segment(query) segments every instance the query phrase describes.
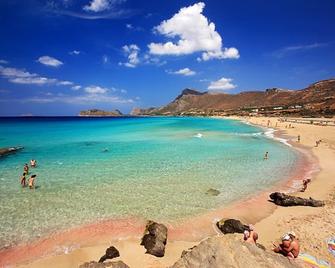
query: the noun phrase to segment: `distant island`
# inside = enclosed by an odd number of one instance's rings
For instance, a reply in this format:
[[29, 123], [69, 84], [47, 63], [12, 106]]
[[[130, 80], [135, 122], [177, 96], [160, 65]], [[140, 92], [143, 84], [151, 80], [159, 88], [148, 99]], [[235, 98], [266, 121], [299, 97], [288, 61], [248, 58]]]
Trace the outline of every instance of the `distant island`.
[[183, 90], [181, 94], [168, 104], [161, 107], [144, 109], [138, 108], [134, 108], [130, 115], [143, 115], [190, 116], [222, 116], [237, 115], [241, 116], [252, 115], [281, 116], [309, 116], [314, 117], [319, 116], [330, 117], [335, 115], [335, 79], [330, 79], [317, 82], [304, 89], [297, 90], [293, 90], [277, 88], [270, 88], [263, 91], [244, 91], [237, 94], [232, 94], [212, 92], [202, 92], [188, 88]]
[[117, 109], [111, 111], [107, 111], [96, 109], [89, 109], [91, 110], [86, 110], [80, 111], [79, 116], [85, 116], [89, 117], [93, 116], [102, 117], [107, 116], [105, 117], [113, 116], [115, 117], [122, 116], [124, 115]]

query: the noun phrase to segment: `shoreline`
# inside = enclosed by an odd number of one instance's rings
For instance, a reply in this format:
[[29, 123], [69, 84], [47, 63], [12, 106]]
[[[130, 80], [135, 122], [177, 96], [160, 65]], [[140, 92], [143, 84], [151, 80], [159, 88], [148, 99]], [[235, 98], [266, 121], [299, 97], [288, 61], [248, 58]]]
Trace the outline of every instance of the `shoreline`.
[[[122, 235], [126, 233], [129, 238], [114, 239], [112, 245], [118, 245], [121, 249], [124, 244], [137, 248], [138, 253], [144, 253], [144, 250], [139, 247], [139, 240], [145, 227], [145, 221], [138, 219], [125, 219], [121, 221], [121, 228], [118, 228], [113, 220], [72, 229], [38, 241], [32, 245], [26, 246], [18, 246], [7, 250], [7, 255], [0, 254], [3, 257], [8, 260], [16, 260], [16, 262], [10, 264], [28, 264], [28, 267], [43, 267], [38, 265], [47, 261], [49, 265], [58, 260], [63, 259], [70, 259], [79, 252], [84, 252], [89, 247], [94, 256], [95, 249], [100, 247], [104, 249], [99, 254], [101, 255], [111, 242], [110, 236]], [[157, 267], [162, 267], [173, 264], [180, 256], [182, 250], [194, 245], [202, 238], [208, 237], [216, 234], [212, 223], [214, 219], [220, 219], [225, 217], [237, 218], [247, 223], [255, 224], [259, 234], [262, 228], [262, 222], [277, 213], [278, 207], [267, 201], [269, 192], [285, 188], [289, 190], [298, 174], [294, 174], [288, 179], [275, 184], [270, 189], [266, 189], [260, 193], [256, 193], [251, 196], [228, 205], [198, 216], [193, 216], [192, 218], [174, 226], [167, 225], [169, 232], [169, 238], [167, 250], [167, 255], [169, 255], [169, 244], [172, 244], [171, 251], [173, 252], [177, 249], [178, 252], [162, 261]], [[59, 255], [51, 251], [41, 252], [41, 249], [52, 248], [54, 243], [65, 242], [65, 236], [68, 240], [70, 232], [74, 232], [75, 236], [80, 239], [86, 240], [80, 248], [76, 248], [75, 238], [72, 243], [67, 242], [69, 248], [64, 251], [71, 251], [70, 254], [63, 254]], [[298, 146], [298, 150], [305, 150], [305, 157], [313, 151], [308, 148]], [[275, 131], [275, 136], [279, 138], [286, 138], [286, 133]], [[189, 236], [185, 238], [185, 230], [193, 230]], [[98, 257], [88, 257], [83, 261], [88, 261]], [[318, 174], [314, 173], [312, 177], [317, 177], [322, 171], [321, 169]], [[145, 255], [148, 260], [152, 261], [149, 255]], [[316, 159], [307, 159], [315, 163]], [[120, 249], [121, 257], [125, 254]], [[260, 206], [264, 209], [259, 209], [252, 211]], [[307, 162], [303, 162], [302, 165], [304, 168]], [[89, 235], [89, 239], [85, 239], [85, 235]], [[127, 263], [127, 259], [121, 258], [123, 260]], [[128, 265], [133, 266], [128, 260]], [[102, 238], [102, 236], [108, 236], [108, 238]], [[25, 251], [27, 254], [25, 259], [24, 256]]]

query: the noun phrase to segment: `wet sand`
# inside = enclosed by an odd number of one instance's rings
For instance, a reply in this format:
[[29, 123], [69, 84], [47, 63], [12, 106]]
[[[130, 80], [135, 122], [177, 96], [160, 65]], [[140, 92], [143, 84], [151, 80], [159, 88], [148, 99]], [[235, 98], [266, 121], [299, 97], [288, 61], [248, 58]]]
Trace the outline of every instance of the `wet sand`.
[[[306, 154], [306, 158], [297, 169], [297, 173], [289, 180], [274, 186], [265, 192], [256, 194], [255, 196], [226, 207], [211, 211], [205, 214], [173, 225], [167, 224], [169, 231], [166, 255], [162, 258], [157, 258], [144, 253], [144, 248], [139, 243], [145, 224], [145, 220], [133, 219], [125, 219], [102, 222], [66, 231], [28, 245], [20, 246], [0, 252], [0, 266], [7, 264], [23, 267], [75, 267], [86, 261], [97, 260], [101, 257], [108, 246], [113, 245], [120, 249], [121, 259], [131, 267], [166, 267], [173, 264], [180, 256], [182, 251], [196, 244], [203, 238], [218, 234], [213, 224], [215, 220], [227, 217], [238, 218], [245, 222], [255, 224], [260, 237], [260, 242], [268, 248], [272, 248], [272, 242], [289, 230], [295, 231], [301, 240], [302, 250], [317, 257], [331, 261], [332, 256], [327, 252], [324, 240], [335, 233], [331, 219], [335, 217], [335, 212], [331, 193], [335, 186], [335, 167], [333, 163], [335, 159], [335, 128], [291, 123], [294, 128], [285, 128], [286, 123], [277, 123], [277, 128], [282, 131], [278, 134], [291, 136], [290, 143], [301, 150], [310, 150], [315, 157]], [[314, 174], [313, 180], [305, 193], [295, 193], [300, 196], [318, 198], [328, 200], [326, 208], [295, 207], [289, 208], [279, 208], [267, 201], [269, 192], [280, 189], [285, 191], [290, 190], [296, 178], [304, 178], [316, 162], [322, 168], [318, 174]], [[268, 118], [250, 118], [250, 123], [267, 126]], [[324, 139], [319, 147], [313, 147], [316, 139]], [[277, 118], [271, 118], [271, 127], [275, 126]], [[301, 142], [297, 143], [296, 138], [299, 133], [301, 137]]]

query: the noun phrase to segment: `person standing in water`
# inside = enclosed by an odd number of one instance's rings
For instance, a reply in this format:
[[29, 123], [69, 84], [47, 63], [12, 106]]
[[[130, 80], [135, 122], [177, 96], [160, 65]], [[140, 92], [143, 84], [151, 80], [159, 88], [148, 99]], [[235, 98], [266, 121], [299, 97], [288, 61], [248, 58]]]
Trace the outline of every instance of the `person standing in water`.
[[31, 167], [36, 167], [37, 162], [35, 161], [37, 160], [31, 159], [30, 164]]
[[28, 175], [29, 171], [29, 167], [27, 163], [25, 163], [24, 167], [24, 171], [25, 175]]
[[26, 186], [26, 175], [24, 172], [21, 177], [20, 182], [23, 188], [24, 187]]
[[268, 152], [266, 152], [264, 156], [264, 160], [268, 160]]
[[31, 175], [31, 178], [30, 176], [28, 184], [30, 189], [34, 189], [35, 187], [35, 183], [36, 175]]

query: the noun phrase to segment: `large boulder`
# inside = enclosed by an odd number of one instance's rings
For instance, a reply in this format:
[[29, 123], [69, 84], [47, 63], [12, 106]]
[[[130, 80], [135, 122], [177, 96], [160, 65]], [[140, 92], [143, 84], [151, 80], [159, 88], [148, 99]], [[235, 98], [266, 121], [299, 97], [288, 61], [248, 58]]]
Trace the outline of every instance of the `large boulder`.
[[270, 194], [271, 201], [278, 205], [283, 206], [305, 206], [320, 207], [325, 205], [326, 204], [322, 201], [313, 199], [310, 197], [309, 199], [287, 195], [283, 193], [277, 192], [275, 192]]
[[225, 234], [230, 233], [242, 233], [246, 230], [249, 230], [249, 226], [244, 224], [240, 221], [235, 219], [222, 219], [216, 223], [217, 227], [221, 230], [221, 232]]
[[231, 234], [223, 236], [207, 238], [209, 239], [203, 241], [198, 245], [192, 248], [191, 250], [183, 252], [182, 257], [170, 268], [221, 268], [223, 267], [250, 268], [260, 267], [265, 268], [287, 268], [300, 267], [294, 262], [296, 261], [291, 262], [286, 258], [278, 254], [265, 251], [252, 244], [241, 241], [241, 237]]
[[18, 151], [23, 149], [23, 147], [9, 147], [5, 148], [0, 148], [0, 157], [3, 156], [14, 153]]
[[94, 261], [90, 261], [92, 262], [86, 262], [80, 265], [79, 268], [103, 268], [107, 267], [114, 268], [131, 268], [128, 265], [121, 261], [111, 262], [101, 263]]
[[107, 248], [105, 254], [106, 255], [104, 255], [100, 258], [99, 263], [101, 263], [108, 259], [112, 259], [120, 256], [119, 252], [114, 246], [110, 246], [112, 247]]
[[157, 223], [152, 221], [148, 221], [148, 222], [145, 229], [144, 235], [142, 238], [141, 245], [142, 245], [147, 249], [146, 253], [148, 253], [157, 257], [163, 257], [165, 253], [165, 246], [167, 242], [167, 227], [162, 224]]

